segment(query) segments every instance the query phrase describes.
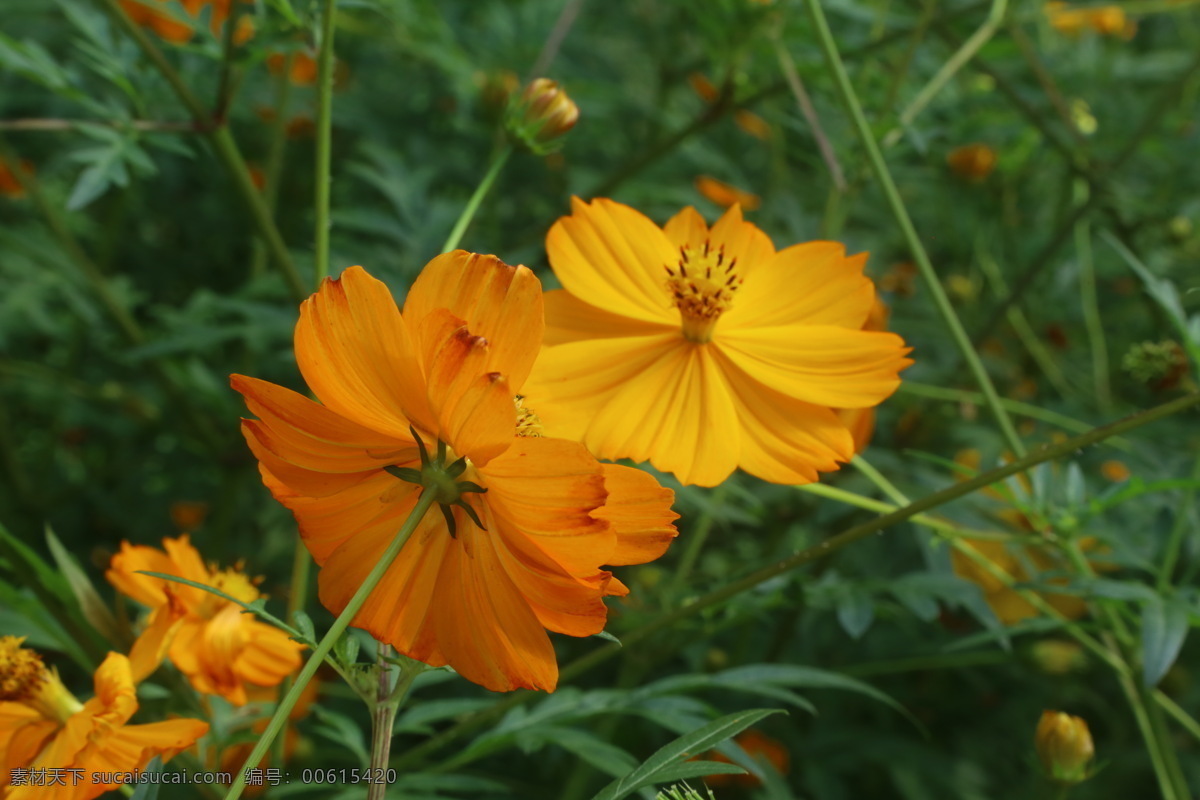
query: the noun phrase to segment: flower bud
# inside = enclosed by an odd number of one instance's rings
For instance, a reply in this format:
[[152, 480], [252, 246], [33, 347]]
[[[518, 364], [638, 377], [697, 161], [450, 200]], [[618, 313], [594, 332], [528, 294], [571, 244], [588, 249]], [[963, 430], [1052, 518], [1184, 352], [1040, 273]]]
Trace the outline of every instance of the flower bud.
[[1087, 724], [1083, 719], [1056, 711], [1044, 711], [1035, 733], [1035, 748], [1048, 777], [1057, 783], [1074, 784], [1088, 779], [1088, 768], [1094, 755], [1094, 746]]
[[558, 142], [577, 122], [579, 115], [578, 107], [554, 80], [539, 78], [530, 82], [519, 98], [515, 98], [510, 104], [506, 120], [506, 128], [513, 139], [539, 154], [546, 154], [557, 148]]

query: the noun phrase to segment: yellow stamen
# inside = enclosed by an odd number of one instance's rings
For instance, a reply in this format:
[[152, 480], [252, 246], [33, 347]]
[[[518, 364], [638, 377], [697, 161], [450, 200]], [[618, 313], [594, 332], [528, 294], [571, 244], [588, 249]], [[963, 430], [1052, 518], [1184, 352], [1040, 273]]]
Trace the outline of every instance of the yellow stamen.
[[735, 293], [744, 280], [736, 269], [736, 258], [726, 258], [723, 245], [714, 248], [707, 239], [701, 250], [693, 250], [688, 244], [680, 247], [680, 259], [675, 268], [665, 266], [669, 277], [665, 284], [681, 314], [683, 336], [696, 344], [711, 341], [713, 331], [720, 315], [730, 309]]
[[21, 703], [36, 709], [46, 718], [64, 722], [84, 707], [65, 687], [55, 672], [45, 667], [39, 654], [23, 647], [24, 637], [6, 636], [0, 638], [0, 700]]
[[544, 430], [540, 418], [531, 410], [524, 405], [524, 397], [516, 394], [514, 401], [517, 413], [516, 436], [539, 438], [544, 436]]
[[[251, 603], [259, 598], [260, 593], [256, 587], [262, 578], [253, 579], [243, 573], [241, 562], [230, 569], [212, 572], [210, 585], [231, 596], [245, 603]], [[202, 618], [211, 619], [228, 605], [230, 601], [207, 592], [204, 600], [196, 610]]]

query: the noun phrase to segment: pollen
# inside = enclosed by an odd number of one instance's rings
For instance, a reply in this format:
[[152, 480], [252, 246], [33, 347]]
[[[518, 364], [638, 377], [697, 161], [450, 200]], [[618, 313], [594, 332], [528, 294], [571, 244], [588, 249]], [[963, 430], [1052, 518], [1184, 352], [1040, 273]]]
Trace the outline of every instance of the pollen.
[[743, 280], [737, 269], [737, 259], [726, 257], [723, 244], [714, 249], [706, 239], [702, 248], [693, 248], [686, 244], [679, 247], [680, 259], [675, 266], [664, 266], [668, 276], [666, 287], [674, 304], [680, 311], [683, 335], [691, 341], [703, 344], [711, 340], [713, 330], [721, 314], [730, 309], [735, 295]]
[[21, 646], [25, 637], [5, 636], [0, 638], [0, 701], [29, 702], [35, 699], [49, 674], [44, 665], [40, 655]]
[[524, 405], [524, 396], [518, 395], [513, 397], [517, 413], [516, 432], [517, 437], [528, 437], [539, 438], [544, 436], [544, 429], [540, 418], [531, 410]]
[[[212, 572], [211, 585], [225, 594], [247, 604], [251, 603], [261, 597], [257, 585], [262, 578], [252, 578], [244, 574], [241, 562], [233, 567], [223, 570], [217, 570], [214, 565], [209, 565]], [[230, 601], [211, 593], [207, 593], [196, 612], [205, 619], [211, 619], [228, 605]]]

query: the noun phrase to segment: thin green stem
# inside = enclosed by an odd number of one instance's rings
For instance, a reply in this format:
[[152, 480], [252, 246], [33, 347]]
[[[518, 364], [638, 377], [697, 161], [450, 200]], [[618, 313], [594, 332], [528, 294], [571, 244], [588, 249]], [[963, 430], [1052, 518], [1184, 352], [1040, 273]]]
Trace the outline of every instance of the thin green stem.
[[[387, 768], [397, 707], [397, 703], [392, 702], [393, 691], [390, 666], [387, 659], [392, 652], [391, 646], [381, 642], [377, 644], [377, 657], [378, 681], [372, 709], [372, 748], [369, 766], [372, 778], [384, 774]], [[380, 780], [373, 780], [368, 785], [367, 800], [383, 800], [386, 794], [387, 782]]]
[[333, 87], [335, 19], [337, 0], [324, 0], [322, 7], [322, 21], [318, 55], [318, 102], [316, 126], [316, 154], [314, 211], [315, 215], [314, 254], [315, 284], [317, 288], [329, 273], [330, 204]]
[[[274, 98], [272, 106], [274, 115], [271, 120], [270, 133], [265, 169], [265, 186], [263, 192], [263, 198], [269, 215], [274, 221], [287, 139], [287, 115], [290, 99], [292, 84], [289, 76], [296, 56], [294, 52], [289, 52], [286, 56], [280, 74], [275, 76]], [[265, 246], [261, 240], [256, 240], [251, 266], [251, 274], [257, 276], [262, 274], [266, 256]]]
[[[888, 513], [898, 508], [894, 504], [881, 501], [826, 484], [818, 483], [799, 485], [795, 488], [807, 494], [832, 500], [879, 513]], [[1009, 541], [1013, 539], [1013, 535], [966, 529], [944, 520], [922, 514], [918, 514], [911, 518], [911, 522], [927, 527], [949, 537], [964, 536], [974, 539], [996, 541]]]
[[[1083, 314], [1092, 357], [1093, 385], [1098, 407], [1101, 413], [1111, 413], [1112, 405], [1107, 347], [1103, 324], [1100, 313], [1094, 262], [1092, 252], [1090, 226], [1086, 217], [1075, 223], [1074, 232], [1079, 271], [1079, 284]], [[1086, 181], [1078, 180], [1075, 183], [1076, 201], [1086, 201], [1089, 190]]]
[[1146, 745], [1163, 800], [1180, 800], [1180, 795], [1177, 794], [1172, 776], [1163, 754], [1160, 749], [1157, 733], [1151, 721], [1138, 687], [1131, 675], [1118, 675], [1118, 681], [1134, 715], [1136, 723]]
[[[1195, 497], [1195, 491], [1188, 490], [1183, 493], [1164, 552], [1162, 564], [1159, 569], [1157, 584], [1158, 591], [1162, 593], [1169, 589], [1177, 565], [1184, 541], [1189, 531], [1191, 512]], [[1193, 480], [1200, 480], [1200, 455], [1194, 463], [1191, 475]]]
[[242, 795], [246, 784], [246, 769], [259, 763], [287, 722], [288, 716], [304, 689], [335, 644], [410, 538], [419, 523], [435, 500], [435, 493], [424, 491], [396, 536], [311, 654], [288, 693], [281, 701], [270, 721], [225, 796], [225, 800], [235, 800]]
[[298, 302], [308, 296], [285, 244], [257, 188], [254, 184], [242, 155], [223, 120], [214, 120], [157, 46], [143, 30], [129, 18], [116, 0], [97, 0], [117, 23], [135, 42], [172, 88], [193, 118], [197, 128], [205, 134], [232, 179], [239, 194], [249, 209], [256, 227], [266, 243], [269, 254], [281, 272], [292, 294]]
[[484, 177], [469, 200], [442, 247], [442, 253], [453, 251], [458, 246], [464, 234], [486, 195], [492, 186], [513, 151], [512, 145], [505, 144], [494, 156], [491, 163]]
[[845, 192], [847, 188], [846, 180], [835, 151], [821, 124], [820, 119], [796, 68], [794, 61], [781, 40], [779, 30], [771, 38], [781, 70], [817, 145], [821, 156], [831, 176], [835, 189], [839, 192]]
[[728, 480], [719, 485], [708, 497], [708, 503], [702, 512], [690, 536], [685, 539], [682, 557], [675, 571], [668, 594], [669, 597], [676, 597], [685, 586], [688, 578], [715, 523], [715, 519], [728, 494]]
[[874, 173], [887, 198], [890, 208], [900, 227], [942, 319], [967, 363], [1010, 449], [1017, 455], [1024, 455], [1026, 450], [979, 357], [971, 343], [938, 278], [875, 140], [844, 66], [818, 0], [805, 0], [813, 20], [821, 46], [843, 101], [851, 115], [860, 141], [866, 150]]
[[[678, 607], [623, 635], [621, 646], [615, 643], [598, 648], [568, 665], [560, 672], [560, 686], [622, 652], [624, 648], [650, 637], [682, 620], [728, 600], [775, 577], [820, 559], [846, 546], [924, 512], [940, 506], [1044, 462], [1065, 456], [1075, 451], [1170, 416], [1200, 403], [1200, 393], [1193, 393], [1151, 409], [1043, 448], [1033, 453], [926, 496], [904, 507], [852, 527], [811, 548], [767, 566], [702, 596], [685, 606]], [[475, 713], [407, 752], [394, 763], [397, 768], [423, 764], [428, 754], [500, 717], [506, 712], [540, 695], [534, 692], [514, 692], [493, 706]]]
[[940, 68], [934, 76], [899, 116], [899, 126], [888, 133], [883, 140], [884, 147], [890, 147], [900, 139], [904, 131], [965, 64], [991, 39], [998, 27], [1002, 24], [1007, 8], [1007, 0], [992, 0], [987, 16], [984, 22]]
[[1173, 718], [1200, 743], [1200, 723], [1183, 709], [1168, 696], [1160, 690], [1154, 689], [1151, 695], [1157, 705]]

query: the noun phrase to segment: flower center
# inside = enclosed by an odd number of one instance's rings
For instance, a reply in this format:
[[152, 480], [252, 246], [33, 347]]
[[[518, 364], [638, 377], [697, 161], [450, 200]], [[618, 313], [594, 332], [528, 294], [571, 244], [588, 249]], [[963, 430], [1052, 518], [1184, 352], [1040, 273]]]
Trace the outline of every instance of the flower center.
[[[242, 573], [242, 566], [240, 563], [233, 568], [212, 572], [209, 585], [247, 604], [259, 598], [260, 594], [256, 586], [257, 581]], [[206, 619], [210, 619], [229, 605], [229, 601], [210, 593], [205, 593], [205, 599], [196, 610], [197, 614]]]
[[714, 249], [706, 239], [702, 249], [694, 250], [687, 244], [680, 246], [680, 259], [675, 267], [665, 266], [668, 276], [666, 286], [681, 314], [683, 336], [694, 343], [710, 342], [718, 317], [732, 306], [733, 297], [743, 280], [736, 270], [736, 257], [726, 259], [723, 244]]
[[0, 700], [21, 703], [36, 709], [46, 718], [64, 722], [84, 707], [64, 686], [55, 672], [45, 667], [39, 654], [22, 647], [24, 637], [6, 636], [0, 638]]
[[524, 396], [516, 395], [513, 400], [517, 411], [516, 436], [525, 437], [540, 438], [544, 436], [544, 430], [541, 420], [534, 412], [524, 405]]

